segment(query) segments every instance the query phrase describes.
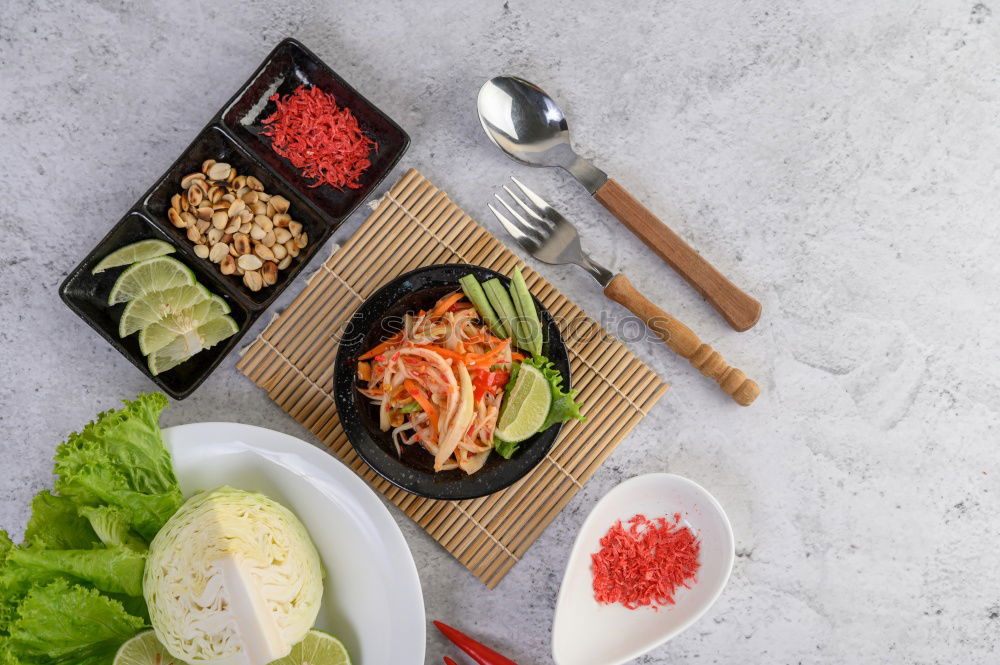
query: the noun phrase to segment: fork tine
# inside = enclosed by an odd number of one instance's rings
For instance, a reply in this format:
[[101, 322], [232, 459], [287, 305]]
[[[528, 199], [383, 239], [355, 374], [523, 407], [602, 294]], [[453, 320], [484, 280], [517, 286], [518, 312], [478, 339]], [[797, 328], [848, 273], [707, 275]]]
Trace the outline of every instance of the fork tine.
[[503, 188], [512, 199], [531, 217], [542, 225], [543, 229], [549, 232], [553, 231], [555, 229], [555, 225], [550, 221], [541, 216], [533, 207], [527, 204], [519, 198], [511, 188], [503, 184]]
[[543, 214], [552, 208], [547, 202], [521, 182], [515, 177], [511, 175], [511, 179], [528, 198]]
[[495, 193], [494, 196], [513, 216], [516, 221], [512, 222], [520, 227], [522, 232], [527, 235], [532, 237], [537, 243], [543, 243], [548, 235], [547, 231], [539, 228], [527, 220], [504, 199]]
[[530, 253], [534, 253], [539, 247], [539, 242], [529, 236], [520, 230], [520, 228], [508, 219], [491, 204], [487, 205], [507, 232], [523, 247]]

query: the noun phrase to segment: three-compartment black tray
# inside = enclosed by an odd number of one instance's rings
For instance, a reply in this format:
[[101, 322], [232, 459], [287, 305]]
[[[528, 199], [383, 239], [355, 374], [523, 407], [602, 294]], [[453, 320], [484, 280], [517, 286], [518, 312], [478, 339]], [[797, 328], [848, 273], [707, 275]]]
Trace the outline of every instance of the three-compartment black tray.
[[[355, 90], [297, 40], [285, 39], [278, 45], [172, 165], [65, 279], [58, 292], [65, 303], [169, 395], [180, 400], [191, 394], [236, 346], [260, 315], [298, 275], [342, 223], [365, 200], [394, 167], [409, 146], [409, 137], [395, 122]], [[172, 226], [165, 216], [172, 195], [180, 191], [180, 180], [185, 174], [198, 171], [206, 158], [230, 163], [240, 174], [257, 176], [269, 194], [280, 194], [291, 202], [289, 212], [302, 226], [310, 241], [286, 270], [280, 272], [277, 283], [254, 293], [238, 277], [221, 275], [218, 266], [196, 256], [183, 231]], [[118, 338], [118, 320], [124, 305], [107, 306], [107, 294], [123, 267], [92, 276], [91, 269], [105, 256], [122, 246], [147, 238], [165, 239], [177, 249], [173, 256], [195, 271], [197, 279], [213, 292], [225, 298], [240, 329], [238, 333], [171, 370], [152, 376], [135, 336]], [[272, 151], [268, 138], [261, 135], [262, 121], [276, 110], [271, 95], [288, 95], [301, 85], [314, 86], [333, 95], [338, 105], [351, 110], [365, 134], [379, 145], [360, 180], [361, 188], [339, 191], [326, 185], [314, 187], [292, 165]]]

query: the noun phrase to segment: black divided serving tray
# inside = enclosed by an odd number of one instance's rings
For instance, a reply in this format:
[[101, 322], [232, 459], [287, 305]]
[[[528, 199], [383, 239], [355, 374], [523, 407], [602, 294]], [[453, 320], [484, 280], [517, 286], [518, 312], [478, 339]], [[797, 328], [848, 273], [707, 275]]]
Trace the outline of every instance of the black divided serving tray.
[[[237, 93], [229, 100], [172, 165], [67, 277], [58, 291], [66, 304], [170, 396], [180, 400], [190, 395], [234, 348], [253, 323], [309, 262], [339, 226], [365, 200], [394, 167], [409, 146], [409, 137], [397, 124], [343, 80], [297, 40], [285, 39], [275, 48]], [[185, 174], [198, 171], [206, 158], [230, 163], [240, 174], [257, 176], [269, 194], [280, 194], [291, 202], [290, 215], [301, 224], [310, 241], [286, 270], [279, 272], [278, 282], [255, 293], [246, 288], [239, 277], [222, 275], [215, 264], [196, 256], [182, 229], [177, 229], [165, 218], [171, 195], [180, 191], [180, 180]], [[133, 335], [121, 340], [117, 335], [119, 317], [124, 305], [107, 306], [107, 294], [123, 267], [92, 276], [91, 269], [105, 256], [122, 246], [147, 238], [162, 238], [176, 247], [173, 256], [195, 271], [197, 279], [212, 291], [225, 298], [241, 331], [175, 368], [153, 377]], [[269, 98], [276, 93], [283, 95], [293, 92], [300, 85], [311, 85], [333, 94], [339, 106], [351, 109], [365, 134], [379, 144], [358, 189], [340, 191], [326, 185], [315, 187], [284, 159], [271, 150], [269, 139], [261, 134], [262, 120], [273, 113], [276, 105]]]

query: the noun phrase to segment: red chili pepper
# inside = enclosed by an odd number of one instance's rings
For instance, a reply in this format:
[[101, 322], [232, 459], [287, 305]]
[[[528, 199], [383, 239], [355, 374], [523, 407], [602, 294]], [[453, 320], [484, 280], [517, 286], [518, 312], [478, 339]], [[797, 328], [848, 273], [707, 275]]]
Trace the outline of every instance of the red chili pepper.
[[480, 370], [474, 372], [473, 382], [474, 392], [473, 398], [475, 402], [479, 401], [487, 391], [492, 392], [496, 392], [498, 388], [502, 388], [507, 382], [509, 375], [508, 371], [501, 370], [490, 372]]
[[480, 665], [517, 665], [516, 663], [440, 621], [433, 621], [435, 625], [443, 635], [461, 649]]
[[446, 665], [457, 665], [457, 663], [452, 659], [444, 655], [443, 659]]
[[474, 390], [473, 397], [474, 402], [478, 403], [485, 393], [489, 385], [489, 380], [490, 376], [488, 372], [478, 371], [474, 373], [473, 381], [472, 381]]
[[498, 389], [503, 389], [509, 379], [509, 372], [505, 370], [498, 370], [493, 373], [491, 388]]

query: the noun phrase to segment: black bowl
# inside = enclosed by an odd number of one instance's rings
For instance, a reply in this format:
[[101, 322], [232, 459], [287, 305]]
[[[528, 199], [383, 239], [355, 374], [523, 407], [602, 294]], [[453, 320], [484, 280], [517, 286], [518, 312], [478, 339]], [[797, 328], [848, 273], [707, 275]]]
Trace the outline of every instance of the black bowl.
[[[429, 308], [442, 296], [459, 288], [458, 279], [470, 273], [482, 282], [495, 277], [509, 286], [508, 277], [487, 268], [463, 264], [444, 264], [425, 267], [403, 274], [380, 288], [363, 303], [344, 327], [335, 363], [334, 395], [342, 426], [358, 455], [381, 476], [402, 489], [427, 498], [453, 500], [476, 498], [502, 490], [521, 479], [543, 459], [557, 438], [561, 425], [553, 426], [521, 443], [517, 451], [508, 461], [494, 452], [480, 471], [470, 475], [458, 469], [435, 473], [433, 469], [433, 456], [418, 445], [404, 446], [402, 457], [397, 456], [390, 434], [379, 430], [377, 408], [358, 392], [356, 374], [358, 357], [399, 330], [403, 314]], [[543, 330], [543, 353], [563, 375], [565, 390], [570, 387], [570, 371], [568, 354], [555, 321], [545, 308], [535, 300]]]

